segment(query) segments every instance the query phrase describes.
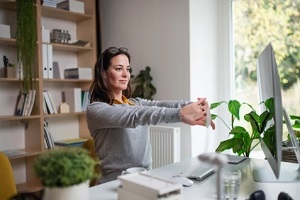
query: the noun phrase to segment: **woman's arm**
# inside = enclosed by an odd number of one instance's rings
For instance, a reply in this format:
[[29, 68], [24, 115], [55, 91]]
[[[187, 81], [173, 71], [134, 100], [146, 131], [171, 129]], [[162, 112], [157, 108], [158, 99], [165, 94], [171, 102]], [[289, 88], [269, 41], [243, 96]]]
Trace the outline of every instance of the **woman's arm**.
[[87, 111], [87, 122], [90, 130], [98, 129], [103, 128], [133, 128], [139, 125], [155, 125], [159, 123], [171, 123], [180, 122], [179, 108], [170, 108], [154, 106], [140, 106], [142, 105], [131, 106], [126, 104], [122, 104], [110, 105], [106, 103], [98, 102], [94, 102], [88, 106]]
[[170, 108], [181, 108], [186, 105], [192, 102], [181, 100], [166, 100], [160, 101], [154, 100], [150, 100], [139, 98], [131, 98], [130, 100], [134, 102], [136, 104], [144, 106], [154, 106]]

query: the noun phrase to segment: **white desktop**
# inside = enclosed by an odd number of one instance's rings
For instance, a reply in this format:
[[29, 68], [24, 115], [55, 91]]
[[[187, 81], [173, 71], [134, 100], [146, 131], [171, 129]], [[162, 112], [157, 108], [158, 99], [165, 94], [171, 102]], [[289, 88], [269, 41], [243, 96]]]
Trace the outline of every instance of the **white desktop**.
[[[255, 182], [253, 178], [253, 169], [259, 169], [263, 168], [271, 171], [271, 169], [267, 161], [259, 159], [250, 158], [238, 164], [226, 164], [224, 168], [240, 169], [242, 173], [240, 190], [238, 199], [243, 200], [248, 199], [251, 193], [258, 190], [264, 190], [267, 200], [277, 200], [278, 196], [280, 192], [286, 192], [295, 200], [300, 196], [300, 182], [288, 182], [284, 183], [280, 182]], [[217, 200], [217, 189], [216, 185], [217, 177], [215, 173], [201, 181], [194, 181], [193, 185], [189, 187], [184, 187], [181, 194], [182, 200], [210, 200], [208, 199]], [[184, 172], [188, 169], [200, 163], [198, 157], [193, 157], [195, 158], [188, 159], [149, 171], [147, 172], [154, 176], [163, 178], [169, 181], [174, 176], [178, 175]], [[90, 194], [89, 200], [118, 200], [118, 195], [117, 191], [121, 183], [118, 179], [117, 180], [89, 188]], [[296, 170], [298, 166], [294, 163], [287, 163], [283, 162], [281, 166], [283, 169]]]

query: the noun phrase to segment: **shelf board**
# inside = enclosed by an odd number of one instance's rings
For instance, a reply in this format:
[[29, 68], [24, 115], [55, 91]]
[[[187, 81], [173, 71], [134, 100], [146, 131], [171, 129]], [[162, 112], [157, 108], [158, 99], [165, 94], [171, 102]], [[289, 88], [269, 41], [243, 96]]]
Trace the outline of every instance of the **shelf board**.
[[92, 15], [85, 14], [73, 12], [56, 8], [54, 8], [46, 6], [41, 6], [42, 16], [47, 17], [49, 17], [62, 20], [69, 21], [78, 22], [84, 20], [92, 19]]
[[63, 117], [76, 116], [80, 115], [84, 115], [87, 113], [83, 112], [73, 112], [69, 113], [64, 113], [52, 114], [44, 115], [45, 118], [50, 118]]
[[7, 45], [16, 46], [16, 39], [12, 38], [4, 38], [0, 37], [0, 44], [3, 45]]
[[76, 83], [86, 82], [87, 83], [92, 82], [92, 80], [88, 79], [44, 79], [44, 82], [48, 82], [59, 83], [65, 82]]
[[23, 116], [5, 115], [2, 115], [1, 117], [0, 115], [0, 120], [5, 120], [9, 121], [18, 120], [26, 120], [35, 119], [39, 119], [40, 117], [40, 115]]

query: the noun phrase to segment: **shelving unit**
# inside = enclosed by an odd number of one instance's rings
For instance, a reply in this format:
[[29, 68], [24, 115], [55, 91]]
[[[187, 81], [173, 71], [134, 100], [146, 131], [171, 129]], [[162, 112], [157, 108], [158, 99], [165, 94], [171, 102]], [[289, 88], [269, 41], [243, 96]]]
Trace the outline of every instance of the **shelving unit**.
[[[40, 189], [40, 185], [33, 172], [32, 168], [35, 158], [47, 149], [44, 148], [44, 131], [43, 126], [44, 120], [48, 122], [50, 130], [55, 140], [66, 139], [73, 137], [90, 137], [89, 132], [86, 125], [85, 112], [54, 114], [50, 115], [43, 112], [43, 91], [48, 90], [54, 98], [54, 101], [57, 107], [61, 101], [61, 94], [64, 89], [71, 88], [80, 88], [83, 90], [88, 90], [91, 84], [91, 80], [61, 79], [43, 79], [42, 58], [42, 39], [42, 25], [46, 29], [51, 30], [56, 28], [61, 29], [66, 29], [70, 28], [70, 32], [72, 41], [80, 40], [89, 41], [90, 47], [77, 46], [68, 44], [50, 43], [53, 47], [53, 61], [57, 61], [59, 65], [61, 77], [63, 77], [63, 70], [67, 68], [82, 67], [93, 68], [97, 58], [96, 49], [96, 13], [95, 9], [96, 5], [94, 0], [83, 0], [85, 8], [85, 14], [68, 11], [41, 5], [41, 0], [36, 0], [35, 4], [37, 21], [37, 43], [36, 64], [34, 67], [36, 72], [35, 83], [36, 94], [34, 107], [30, 116], [13, 116], [17, 96], [19, 89], [19, 78], [4, 78], [1, 71], [0, 86], [0, 94], [2, 100], [0, 104], [0, 151], [10, 150], [23, 152], [22, 154], [9, 157], [14, 171], [18, 191], [35, 191]], [[16, 22], [16, 4], [11, 0], [5, 0], [0, 2], [0, 23], [11, 25], [13, 33]], [[11, 63], [16, 63], [17, 59], [16, 52], [16, 39], [12, 38], [0, 38], [0, 55], [1, 59], [5, 55], [9, 58]], [[0, 62], [0, 69], [3, 70], [3, 62]]]

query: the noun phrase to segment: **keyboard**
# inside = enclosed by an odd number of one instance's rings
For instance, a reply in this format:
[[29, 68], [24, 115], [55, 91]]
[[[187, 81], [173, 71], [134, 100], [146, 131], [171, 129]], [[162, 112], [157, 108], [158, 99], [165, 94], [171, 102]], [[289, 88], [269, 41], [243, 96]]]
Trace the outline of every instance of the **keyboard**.
[[214, 173], [215, 171], [215, 170], [211, 165], [204, 163], [200, 163], [200, 165], [199, 165], [188, 172], [187, 172], [185, 176], [188, 178], [198, 180], [196, 181], [201, 181], [203, 180]]

